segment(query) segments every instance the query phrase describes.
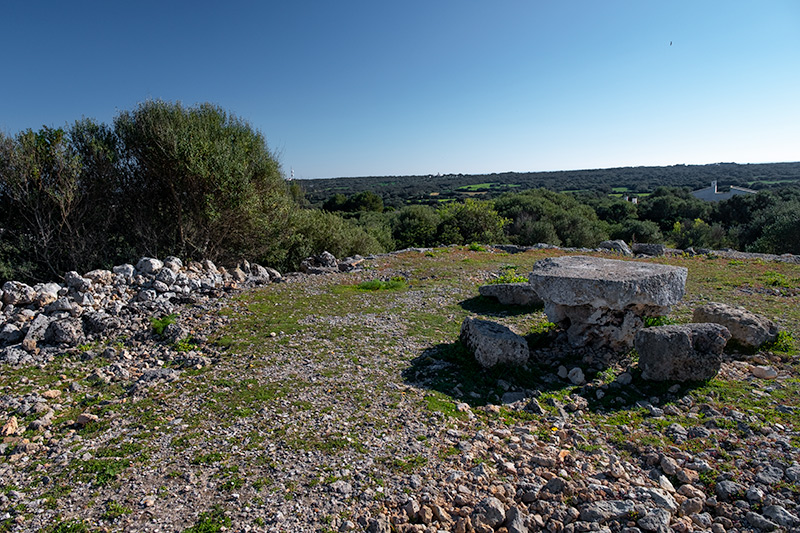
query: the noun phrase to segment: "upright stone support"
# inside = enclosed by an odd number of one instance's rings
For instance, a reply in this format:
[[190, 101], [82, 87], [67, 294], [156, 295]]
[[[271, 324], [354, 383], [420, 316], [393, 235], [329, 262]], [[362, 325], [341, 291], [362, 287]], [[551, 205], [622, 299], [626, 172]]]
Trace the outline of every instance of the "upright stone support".
[[576, 346], [590, 345], [622, 351], [632, 348], [635, 333], [644, 326], [644, 318], [667, 315], [672, 306], [681, 300], [685, 292], [687, 269], [682, 267], [582, 256], [565, 256], [538, 260], [529, 276], [529, 283], [545, 304], [545, 312], [550, 320], [566, 329], [570, 343]]

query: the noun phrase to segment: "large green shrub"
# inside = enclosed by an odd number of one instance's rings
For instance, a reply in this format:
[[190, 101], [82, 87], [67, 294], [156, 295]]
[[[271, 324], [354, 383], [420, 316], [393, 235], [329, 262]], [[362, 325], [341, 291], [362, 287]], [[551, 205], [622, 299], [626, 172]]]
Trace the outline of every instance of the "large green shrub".
[[4, 136], [0, 140], [0, 188], [2, 196], [3, 211], [0, 220], [4, 253], [20, 254], [10, 262], [28, 260], [33, 266], [32, 272], [36, 277], [59, 276], [65, 268], [77, 264], [90, 250], [80, 236], [87, 223], [86, 219], [92, 208], [81, 188], [81, 160], [70, 144], [66, 130], [44, 127], [37, 132], [30, 129], [19, 133], [14, 139]]
[[147, 101], [134, 110], [120, 113], [114, 123], [120, 142], [121, 156], [125, 163], [124, 198], [124, 215], [128, 228], [140, 251], [155, 255], [174, 254], [223, 260], [233, 260], [243, 257], [259, 258], [270, 255], [273, 247], [289, 227], [290, 201], [277, 159], [269, 150], [262, 135], [243, 120], [209, 103], [187, 108], [178, 103]]
[[422, 205], [408, 205], [393, 213], [392, 219], [392, 232], [396, 245], [400, 249], [411, 247], [430, 247], [437, 244], [437, 230], [441, 221], [439, 213], [433, 207]]
[[519, 193], [507, 193], [497, 199], [494, 204], [501, 216], [510, 218], [512, 222], [508, 227], [509, 238], [514, 244], [531, 245], [542, 242], [550, 244], [574, 247], [592, 247], [608, 237], [606, 222], [601, 222], [591, 207], [581, 203], [571, 195], [540, 189], [533, 189]]
[[473, 242], [482, 243], [497, 243], [506, 241], [503, 230], [509, 221], [497, 213], [492, 202], [484, 201], [478, 201], [470, 198], [461, 203], [450, 203], [440, 208], [439, 213], [441, 220], [438, 229], [438, 241], [443, 244], [465, 244]]
[[360, 254], [365, 255], [385, 251], [377, 240], [355, 222], [344, 218], [336, 214], [314, 209], [304, 209], [293, 212], [290, 223], [291, 229], [281, 240], [282, 246], [274, 250], [264, 261], [282, 270], [295, 270], [303, 259], [327, 251], [339, 258]]

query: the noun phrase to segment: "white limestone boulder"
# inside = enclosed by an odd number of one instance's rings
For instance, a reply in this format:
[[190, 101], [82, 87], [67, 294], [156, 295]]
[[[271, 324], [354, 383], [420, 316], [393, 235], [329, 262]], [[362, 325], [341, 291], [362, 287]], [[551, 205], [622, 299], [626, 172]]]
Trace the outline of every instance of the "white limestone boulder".
[[721, 354], [731, 335], [727, 328], [718, 324], [705, 323], [670, 325], [641, 329], [635, 335], [635, 347], [639, 356], [639, 364], [643, 379], [654, 381], [694, 381], [711, 379], [719, 372], [722, 359]]
[[503, 305], [538, 306], [544, 305], [542, 299], [538, 296], [528, 282], [520, 283], [501, 283], [484, 285], [479, 287], [479, 294], [485, 297], [493, 298]]
[[528, 360], [530, 353], [526, 340], [521, 336], [515, 333], [507, 327], [497, 323], [475, 318], [467, 317], [462, 324], [460, 338], [462, 343], [474, 354], [477, 361], [483, 368], [490, 368], [498, 364], [524, 365]]
[[757, 348], [766, 343], [775, 341], [778, 335], [778, 326], [771, 320], [765, 317], [751, 312], [741, 307], [736, 307], [721, 303], [710, 303], [694, 309], [692, 321], [713, 323], [723, 325], [729, 330], [734, 341], [747, 348]]

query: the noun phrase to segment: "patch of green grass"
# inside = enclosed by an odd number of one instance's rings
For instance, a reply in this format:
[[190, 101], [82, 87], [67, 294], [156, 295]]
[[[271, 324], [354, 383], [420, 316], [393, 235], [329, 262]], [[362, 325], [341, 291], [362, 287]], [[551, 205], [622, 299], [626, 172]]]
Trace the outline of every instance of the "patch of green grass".
[[404, 473], [409, 474], [414, 472], [426, 465], [428, 461], [426, 457], [418, 454], [404, 457], [405, 458], [396, 458], [392, 459], [388, 462], [390, 467], [394, 470]]
[[424, 397], [425, 405], [428, 410], [442, 413], [450, 417], [463, 420], [467, 419], [467, 413], [459, 412], [454, 401], [442, 393], [434, 392], [428, 394]]
[[162, 335], [167, 326], [174, 323], [177, 317], [177, 314], [173, 313], [160, 318], [150, 317], [150, 321], [153, 332], [157, 335]]
[[765, 346], [764, 348], [771, 351], [783, 353], [789, 355], [797, 355], [797, 350], [795, 340], [792, 334], [786, 331], [780, 331], [775, 341]]
[[122, 516], [132, 513], [132, 509], [117, 502], [110, 499], [106, 504], [104, 514], [103, 512], [102, 518], [109, 521], [114, 520]]
[[198, 349], [199, 345], [190, 341], [192, 340], [189, 337], [178, 340], [173, 346], [177, 352], [186, 352]]
[[64, 521], [58, 521], [52, 528], [48, 530], [51, 533], [89, 533], [90, 531], [89, 527], [83, 520], [71, 519]]
[[91, 482], [99, 486], [104, 486], [117, 479], [119, 475], [130, 466], [130, 462], [126, 460], [108, 459], [98, 459], [95, 458], [84, 461], [80, 460], [75, 462], [73, 468], [78, 478], [84, 481]]
[[473, 242], [474, 243], [470, 243], [467, 247], [469, 251], [478, 252], [485, 252], [486, 248], [483, 246], [477, 243]]
[[644, 322], [644, 326], [648, 328], [651, 327], [656, 327], [660, 326], [677, 324], [678, 322], [674, 318], [667, 316], [658, 316], [654, 317], [645, 317]]
[[781, 273], [773, 271], [765, 271], [762, 277], [763, 282], [766, 286], [784, 288], [790, 288], [792, 284], [787, 276]]
[[216, 504], [211, 510], [201, 513], [195, 525], [185, 529], [183, 533], [216, 533], [222, 531], [226, 528], [231, 527], [232, 523], [231, 519], [225, 515], [223, 508]]
[[191, 464], [200, 465], [211, 465], [223, 461], [224, 455], [220, 452], [210, 452], [203, 454], [198, 454], [194, 456], [191, 460]]
[[361, 291], [370, 291], [393, 290], [402, 290], [407, 287], [406, 282], [402, 279], [393, 279], [388, 281], [376, 280], [366, 281], [358, 284], [355, 288]]

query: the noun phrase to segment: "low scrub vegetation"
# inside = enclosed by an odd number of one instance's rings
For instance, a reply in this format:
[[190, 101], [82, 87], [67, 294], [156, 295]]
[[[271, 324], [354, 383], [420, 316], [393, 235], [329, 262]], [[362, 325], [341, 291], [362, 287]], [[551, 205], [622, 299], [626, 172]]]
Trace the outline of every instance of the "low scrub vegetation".
[[[629, 191], [633, 169], [619, 175], [625, 186], [598, 185], [592, 173], [570, 173], [571, 177], [584, 176], [588, 188], [576, 187], [569, 193], [540, 188], [524, 190], [520, 185], [496, 186], [495, 182], [462, 183], [456, 188], [468, 194], [485, 194], [479, 198], [431, 196], [434, 202], [424, 202], [412, 187], [405, 196], [385, 197], [371, 190], [356, 190], [357, 180], [342, 180], [343, 187], [354, 194], [335, 193], [311, 206], [299, 181], [288, 181], [263, 135], [237, 116], [209, 103], [188, 107], [176, 102], [147, 101], [128, 111], [121, 111], [109, 126], [86, 118], [62, 128], [44, 127], [10, 136], [0, 133], [0, 280], [42, 281], [56, 279], [69, 270], [87, 270], [136, 260], [139, 256], [177, 255], [184, 259], [209, 259], [229, 264], [245, 258], [283, 270], [295, 270], [303, 259], [326, 250], [338, 257], [448, 244], [467, 245], [480, 252], [480, 244], [501, 243], [532, 245], [539, 242], [570, 247], [593, 247], [605, 239], [664, 243], [677, 247], [727, 248], [766, 253], [800, 253], [800, 187], [770, 189], [712, 204], [692, 197], [689, 187], [655, 187], [639, 197], [638, 205], [619, 197], [619, 191]], [[769, 166], [776, 172], [794, 172], [792, 164]], [[653, 187], [653, 169], [640, 169], [650, 177], [646, 187]], [[315, 182], [306, 184], [315, 196]], [[789, 174], [779, 181], [793, 182]]]

